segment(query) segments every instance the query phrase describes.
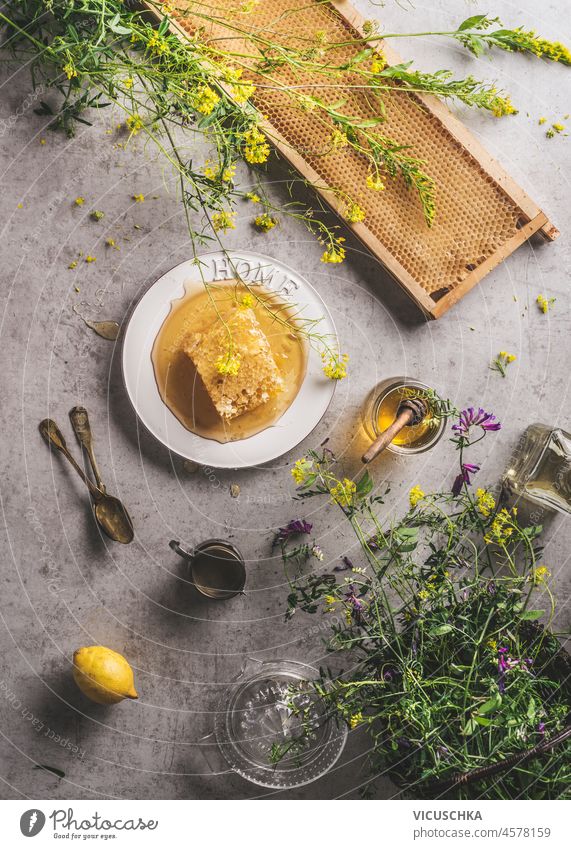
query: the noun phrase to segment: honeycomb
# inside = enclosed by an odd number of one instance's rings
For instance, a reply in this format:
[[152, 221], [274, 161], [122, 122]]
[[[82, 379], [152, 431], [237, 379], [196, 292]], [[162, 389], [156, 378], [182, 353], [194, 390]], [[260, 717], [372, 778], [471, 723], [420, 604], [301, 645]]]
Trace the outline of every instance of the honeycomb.
[[[378, 192], [366, 188], [367, 159], [351, 148], [341, 148], [324, 157], [323, 151], [329, 148], [332, 128], [296, 106], [280, 87], [295, 86], [330, 103], [345, 101], [340, 111], [366, 120], [377, 116], [366, 94], [349, 87], [354, 80], [345, 74], [343, 86], [316, 89], [316, 79], [285, 67], [272, 71], [279, 88], [258, 88], [252, 100], [257, 109], [316, 173], [325, 186], [349, 195], [366, 212], [365, 226], [383, 247], [434, 301], [458, 287], [479, 264], [497, 252], [517, 231], [522, 211], [420, 99], [395, 85], [382, 96], [386, 105], [386, 120], [381, 126], [383, 135], [411, 148], [411, 153], [424, 161], [423, 170], [436, 182], [436, 219], [431, 229], [426, 224], [417, 194], [401, 178], [385, 178], [386, 191]], [[248, 13], [239, 12], [239, 0], [217, 0], [215, 7], [187, 0], [177, 0], [174, 16], [182, 29], [219, 49], [252, 54], [259, 53], [246, 34], [253, 31], [285, 46], [307, 46], [307, 37], [319, 33], [330, 43], [345, 43], [330, 54], [340, 63], [349, 61], [363, 46], [361, 35], [330, 5], [319, 0], [308, 0], [295, 9], [296, 0], [265, 0]], [[209, 22], [203, 15], [217, 15], [217, 23]], [[246, 76], [260, 83], [254, 71]]]

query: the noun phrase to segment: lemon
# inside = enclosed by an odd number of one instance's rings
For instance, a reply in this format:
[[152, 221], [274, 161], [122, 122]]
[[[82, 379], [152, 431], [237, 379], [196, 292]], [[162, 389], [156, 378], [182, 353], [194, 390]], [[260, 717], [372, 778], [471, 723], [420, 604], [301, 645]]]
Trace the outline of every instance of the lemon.
[[93, 701], [99, 704], [115, 704], [126, 698], [137, 699], [138, 695], [135, 689], [133, 670], [125, 658], [120, 654], [104, 646], [79, 647], [75, 652], [73, 658], [74, 667], [73, 674], [75, 682], [83, 693]]

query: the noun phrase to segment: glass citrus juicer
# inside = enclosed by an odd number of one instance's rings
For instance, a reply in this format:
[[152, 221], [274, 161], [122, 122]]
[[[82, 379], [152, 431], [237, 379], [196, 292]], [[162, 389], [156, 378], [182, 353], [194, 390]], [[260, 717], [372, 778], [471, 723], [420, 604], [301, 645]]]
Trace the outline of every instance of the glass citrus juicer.
[[295, 661], [263, 662], [249, 658], [238, 677], [226, 691], [216, 714], [213, 732], [201, 740], [200, 750], [212, 772], [234, 772], [253, 783], [268, 788], [285, 790], [299, 787], [316, 780], [328, 772], [341, 756], [347, 737], [347, 728], [338, 724], [326, 713], [325, 706], [308, 683], [319, 675], [315, 668]]

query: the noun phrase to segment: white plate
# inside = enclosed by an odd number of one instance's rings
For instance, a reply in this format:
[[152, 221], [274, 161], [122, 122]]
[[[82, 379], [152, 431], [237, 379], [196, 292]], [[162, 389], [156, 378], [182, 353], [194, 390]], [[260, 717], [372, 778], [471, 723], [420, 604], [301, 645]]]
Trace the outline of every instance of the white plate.
[[222, 444], [187, 431], [161, 399], [155, 379], [151, 358], [153, 344], [173, 301], [183, 296], [185, 289], [201, 291], [204, 279], [209, 282], [233, 278], [232, 265], [242, 278], [252, 284], [261, 283], [284, 300], [294, 303], [305, 319], [322, 319], [316, 332], [329, 336], [333, 346], [337, 343], [336, 330], [328, 310], [316, 291], [301, 275], [279, 261], [247, 251], [226, 253], [219, 251], [205, 254], [200, 257], [202, 273], [194, 261], [186, 261], [173, 268], [155, 282], [140, 299], [128, 323], [124, 337], [122, 356], [123, 376], [128, 395], [138, 416], [147, 429], [170, 450], [183, 457], [214, 468], [247, 468], [270, 461], [291, 450], [312, 431], [324, 415], [334, 394], [335, 382], [325, 377], [319, 352], [310, 348], [306, 376], [294, 401], [276, 424], [247, 439]]

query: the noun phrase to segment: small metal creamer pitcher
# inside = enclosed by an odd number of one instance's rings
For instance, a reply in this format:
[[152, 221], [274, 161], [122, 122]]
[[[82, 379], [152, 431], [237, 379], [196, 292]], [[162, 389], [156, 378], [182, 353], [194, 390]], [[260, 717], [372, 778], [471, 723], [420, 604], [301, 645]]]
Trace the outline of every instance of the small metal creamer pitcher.
[[223, 600], [244, 593], [246, 578], [245, 560], [239, 550], [233, 545], [227, 541], [216, 539], [210, 539], [201, 543], [191, 551], [184, 550], [176, 539], [169, 542], [170, 547], [187, 562], [190, 579], [198, 592], [208, 598], [216, 600]]

